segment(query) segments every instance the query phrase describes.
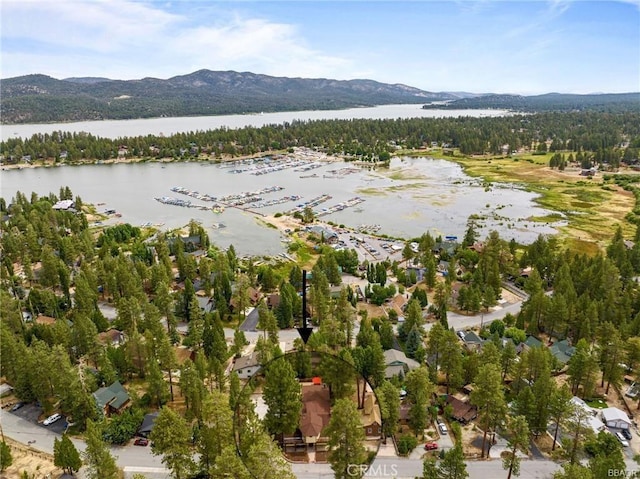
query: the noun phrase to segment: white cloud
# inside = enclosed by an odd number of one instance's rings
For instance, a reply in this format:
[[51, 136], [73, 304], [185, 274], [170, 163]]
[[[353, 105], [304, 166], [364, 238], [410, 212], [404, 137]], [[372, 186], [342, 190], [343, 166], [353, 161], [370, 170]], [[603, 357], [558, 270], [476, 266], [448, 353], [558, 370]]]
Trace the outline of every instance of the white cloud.
[[3, 45], [21, 43], [11, 51], [3, 46], [3, 75], [12, 76], [33, 72], [43, 72], [54, 76], [91, 75], [128, 79], [149, 76], [165, 77], [187, 73], [196, 69], [238, 69], [283, 76], [326, 76], [328, 71], [347, 78], [351, 63], [346, 59], [324, 54], [305, 45], [303, 37], [295, 26], [259, 18], [249, 18], [221, 10], [215, 20], [209, 21], [164, 11], [152, 5], [120, 0], [108, 1], [103, 0], [94, 2], [77, 1], [57, 2], [12, 1], [2, 3], [2, 31]]

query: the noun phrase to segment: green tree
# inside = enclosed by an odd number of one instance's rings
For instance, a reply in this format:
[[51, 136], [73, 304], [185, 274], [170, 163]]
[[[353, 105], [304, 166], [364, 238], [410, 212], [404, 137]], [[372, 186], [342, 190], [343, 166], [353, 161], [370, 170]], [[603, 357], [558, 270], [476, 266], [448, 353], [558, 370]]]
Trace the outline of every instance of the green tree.
[[406, 377], [406, 381], [407, 400], [411, 406], [409, 410], [409, 423], [412, 430], [416, 436], [422, 435], [426, 426], [428, 417], [427, 408], [430, 402], [431, 395], [436, 387], [430, 382], [428, 370], [423, 366], [409, 372]]
[[267, 366], [265, 373], [265, 381], [263, 389], [263, 399], [268, 408], [264, 420], [266, 428], [269, 432], [282, 438], [286, 434], [293, 433], [298, 425], [301, 413], [301, 387], [294, 370], [289, 361], [282, 359], [276, 359]]
[[377, 389], [376, 393], [380, 402], [380, 406], [383, 423], [383, 435], [385, 442], [387, 437], [391, 436], [396, 432], [400, 413], [400, 390], [389, 381], [383, 381], [382, 385]]
[[562, 471], [558, 471], [553, 474], [553, 479], [594, 479], [594, 476], [589, 468], [580, 464], [566, 463], [562, 465]]
[[568, 363], [567, 373], [569, 377], [569, 381], [574, 395], [579, 395], [580, 386], [582, 391], [581, 397], [588, 397], [594, 389], [596, 381], [596, 376], [598, 368], [598, 362], [590, 350], [589, 345], [585, 339], [580, 339], [575, 347], [575, 351]]
[[107, 445], [102, 438], [102, 430], [100, 425], [89, 420], [87, 423], [87, 427], [85, 436], [86, 448], [83, 454], [83, 461], [86, 467], [86, 471], [85, 475], [90, 479], [118, 479], [120, 473], [114, 458], [111, 454]]
[[508, 428], [510, 435], [508, 442], [508, 449], [507, 453], [503, 459], [503, 468], [508, 470], [508, 474], [507, 479], [511, 479], [512, 474], [519, 477], [520, 469], [520, 459], [517, 455], [518, 451], [527, 452], [529, 440], [529, 430], [526, 419], [522, 416], [517, 416], [510, 418]]
[[626, 466], [620, 442], [611, 434], [605, 431], [600, 431], [597, 436], [586, 444], [585, 449], [593, 456], [589, 461], [589, 466], [594, 478], [603, 478], [611, 476], [611, 471], [617, 471], [619, 476], [625, 477]]
[[58, 438], [54, 438], [54, 465], [63, 469], [64, 473], [71, 475], [80, 469], [82, 463], [80, 455], [67, 434], [63, 434], [59, 441]]
[[233, 413], [229, 406], [229, 399], [226, 395], [214, 389], [205, 399], [203, 406], [204, 421], [198, 432], [197, 450], [200, 454], [200, 464], [202, 470], [209, 470], [223, 453], [225, 448], [229, 443], [234, 441], [233, 434]]
[[367, 459], [366, 450], [364, 446], [365, 434], [360, 419], [360, 415], [354, 402], [348, 398], [336, 400], [332, 410], [331, 418], [326, 430], [329, 450], [328, 460], [337, 479], [347, 479], [355, 477], [359, 478], [363, 475], [358, 471], [354, 473], [352, 465], [365, 464]]
[[469, 475], [466, 469], [464, 454], [459, 441], [455, 446], [455, 447], [445, 452], [442, 460], [438, 465], [436, 479], [467, 479]]
[[573, 411], [572, 403], [570, 401], [572, 397], [572, 394], [566, 384], [554, 389], [551, 395], [549, 403], [549, 414], [551, 419], [555, 424], [552, 451], [555, 450], [559, 430], [564, 421], [569, 418]]
[[162, 463], [169, 468], [176, 479], [186, 479], [191, 472], [195, 469], [190, 445], [191, 441], [191, 430], [185, 420], [178, 413], [167, 407], [163, 407], [160, 412], [155, 422], [154, 427], [149, 437], [152, 444], [151, 449], [154, 455], [162, 455]]
[[480, 370], [475, 381], [475, 387], [470, 399], [471, 404], [477, 406], [481, 425], [483, 429], [483, 437], [481, 457], [485, 457], [486, 451], [486, 442], [487, 434], [490, 429], [494, 428], [498, 421], [504, 417], [506, 412], [506, 404], [502, 387], [501, 374], [496, 364], [486, 364]]
[[3, 440], [0, 444], [0, 471], [5, 471], [13, 462], [13, 458], [9, 446]]

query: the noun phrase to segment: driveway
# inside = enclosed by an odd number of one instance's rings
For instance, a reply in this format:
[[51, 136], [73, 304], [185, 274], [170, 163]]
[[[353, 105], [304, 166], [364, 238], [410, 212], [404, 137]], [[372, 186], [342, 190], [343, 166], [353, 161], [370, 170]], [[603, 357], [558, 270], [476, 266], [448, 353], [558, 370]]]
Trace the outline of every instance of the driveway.
[[42, 416], [42, 421], [38, 421], [43, 413], [42, 407], [38, 406], [34, 403], [29, 404], [25, 404], [23, 407], [11, 413], [31, 423], [56, 433], [61, 434], [66, 431], [67, 425], [66, 417], [63, 415], [61, 419], [46, 427], [42, 422], [46, 418]]

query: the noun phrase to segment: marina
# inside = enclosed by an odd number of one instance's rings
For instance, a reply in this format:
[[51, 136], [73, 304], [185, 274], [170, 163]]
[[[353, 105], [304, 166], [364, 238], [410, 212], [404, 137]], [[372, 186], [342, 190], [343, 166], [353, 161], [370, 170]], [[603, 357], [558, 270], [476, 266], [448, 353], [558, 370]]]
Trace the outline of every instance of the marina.
[[290, 196], [285, 196], [280, 198], [256, 203], [252, 205], [252, 208], [262, 208], [271, 206], [281, 204], [292, 201], [298, 201], [303, 197], [296, 195], [292, 195]]
[[296, 212], [302, 212], [306, 207], [312, 208], [333, 198], [327, 194], [323, 194], [321, 195], [301, 204], [297, 205], [294, 209], [287, 211], [286, 214], [292, 214]]
[[214, 210], [219, 209], [219, 206], [210, 207], [205, 205], [192, 204], [190, 200], [184, 200], [177, 198], [165, 196], [161, 197], [155, 197], [154, 199], [159, 202], [163, 204], [182, 207], [191, 208], [202, 210], [211, 210], [215, 212], [222, 212]]
[[354, 197], [342, 202], [341, 202], [333, 206], [326, 208], [321, 209], [323, 210], [313, 213], [317, 217], [321, 217], [337, 212], [341, 211], [359, 204], [365, 201], [363, 198], [358, 197]]
[[[67, 185], [87, 203], [103, 203], [99, 211], [114, 210], [123, 216], [103, 218], [104, 225], [114, 225], [120, 222], [138, 225], [149, 222], [153, 225], [164, 223], [163, 230], [181, 227], [193, 219], [202, 221], [213, 242], [223, 248], [232, 244], [243, 254], [275, 254], [283, 251], [280, 234], [257, 219], [279, 213], [300, 214], [307, 207], [316, 212], [322, 220], [353, 227], [365, 223], [374, 223], [363, 218], [373, 218], [380, 227], [377, 233], [397, 237], [416, 237], [429, 230], [432, 234], [464, 234], [469, 216], [477, 217], [479, 233], [485, 235], [494, 228], [506, 238], [524, 242], [532, 241], [540, 234], [553, 233], [554, 225], [526, 220], [532, 216], [544, 216], [547, 212], [532, 202], [535, 194], [495, 183], [489, 190], [467, 176], [456, 163], [426, 158], [393, 158], [388, 169], [367, 170], [336, 159], [319, 163], [323, 165], [305, 173], [286, 169], [274, 174], [273, 181], [265, 184], [265, 177], [246, 174], [228, 175], [229, 170], [255, 166], [255, 161], [226, 168], [226, 163], [201, 163], [193, 162], [124, 164], [67, 168], [38, 168], [3, 171], [3, 197], [10, 199], [19, 191], [30, 191], [36, 184], [40, 195], [58, 191], [61, 185]], [[345, 173], [356, 169], [339, 180], [322, 178], [323, 174]], [[317, 173], [317, 178], [307, 181], [299, 177]], [[225, 223], [226, 229], [212, 226], [213, 222]], [[244, 203], [247, 197], [254, 201]], [[310, 159], [309, 164], [320, 162]]]

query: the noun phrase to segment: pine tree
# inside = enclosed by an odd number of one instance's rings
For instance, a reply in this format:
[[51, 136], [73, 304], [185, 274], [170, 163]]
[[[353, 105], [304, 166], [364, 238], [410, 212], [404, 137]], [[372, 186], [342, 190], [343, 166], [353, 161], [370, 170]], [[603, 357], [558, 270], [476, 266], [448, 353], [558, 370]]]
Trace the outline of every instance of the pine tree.
[[494, 428], [500, 419], [505, 416], [506, 406], [502, 384], [500, 371], [496, 365], [491, 363], [485, 363], [475, 380], [475, 388], [471, 395], [470, 402], [477, 406], [480, 420], [480, 424], [484, 431], [483, 435], [482, 450], [481, 457], [485, 457], [486, 452], [486, 440], [489, 430]]
[[337, 479], [350, 479], [354, 477], [361, 477], [360, 470], [354, 471], [353, 465], [365, 464], [367, 457], [366, 450], [364, 446], [365, 434], [360, 419], [360, 415], [354, 402], [348, 398], [336, 400], [333, 407], [330, 421], [326, 429], [328, 440], [329, 451], [328, 460]]
[[63, 469], [64, 473], [72, 475], [79, 470], [82, 465], [80, 455], [67, 434], [63, 434], [60, 440], [54, 437], [54, 465]]
[[263, 399], [268, 408], [264, 421], [268, 432], [282, 438], [284, 434], [293, 433], [298, 425], [301, 413], [301, 386], [290, 363], [285, 359], [277, 359], [270, 363], [265, 372], [265, 381], [263, 389]]
[[102, 430], [100, 425], [91, 421], [87, 421], [87, 428], [85, 436], [86, 448], [83, 454], [84, 463], [86, 467], [86, 476], [89, 479], [118, 479], [120, 474], [114, 458], [111, 454], [106, 443], [102, 440]]
[[0, 444], [0, 471], [5, 471], [13, 462], [13, 458], [9, 446], [3, 440]]
[[503, 460], [503, 468], [508, 470], [508, 474], [507, 479], [511, 479], [512, 474], [518, 476], [520, 472], [520, 459], [517, 455], [518, 450], [526, 453], [528, 449], [529, 439], [529, 430], [526, 419], [522, 416], [517, 416], [510, 419], [508, 427], [511, 436], [508, 441], [508, 451]]
[[191, 431], [186, 421], [178, 413], [167, 407], [163, 407], [155, 421], [154, 427], [149, 437], [152, 444], [151, 449], [154, 455], [162, 455], [162, 463], [172, 471], [173, 476], [177, 479], [186, 479], [191, 472], [195, 469], [190, 445], [191, 441]]

